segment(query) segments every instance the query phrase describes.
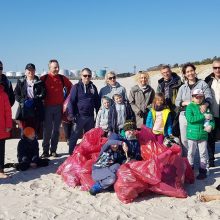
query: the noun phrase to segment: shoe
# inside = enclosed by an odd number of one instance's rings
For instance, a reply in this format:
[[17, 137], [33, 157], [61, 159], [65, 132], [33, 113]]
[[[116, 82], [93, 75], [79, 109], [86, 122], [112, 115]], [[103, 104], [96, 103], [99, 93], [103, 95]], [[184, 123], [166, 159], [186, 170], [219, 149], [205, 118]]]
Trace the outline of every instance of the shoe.
[[54, 158], [58, 157], [58, 154], [55, 152], [51, 152], [50, 155], [52, 157], [56, 157]]
[[196, 177], [198, 180], [202, 180], [206, 178], [207, 176], [207, 170], [205, 169], [199, 168], [199, 175]]
[[91, 188], [89, 191], [90, 194], [94, 196], [102, 191], [102, 187], [101, 186], [97, 181]]
[[44, 152], [43, 153], [41, 156], [42, 159], [47, 158], [51, 155], [48, 154], [50, 153]]
[[209, 163], [209, 167], [215, 167], [215, 163], [214, 160], [210, 160]]

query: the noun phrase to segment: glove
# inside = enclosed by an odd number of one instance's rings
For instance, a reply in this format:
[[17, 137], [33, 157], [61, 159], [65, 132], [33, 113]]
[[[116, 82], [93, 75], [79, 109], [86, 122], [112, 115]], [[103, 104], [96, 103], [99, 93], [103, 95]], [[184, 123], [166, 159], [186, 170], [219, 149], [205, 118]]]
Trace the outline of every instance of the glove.
[[137, 114], [140, 118], [143, 118], [144, 117], [144, 113], [141, 109]]
[[204, 130], [209, 133], [211, 132], [212, 128], [213, 127], [209, 125], [205, 127]]
[[33, 99], [27, 99], [26, 101], [25, 99], [24, 106], [28, 108], [29, 108], [33, 107], [34, 102]]

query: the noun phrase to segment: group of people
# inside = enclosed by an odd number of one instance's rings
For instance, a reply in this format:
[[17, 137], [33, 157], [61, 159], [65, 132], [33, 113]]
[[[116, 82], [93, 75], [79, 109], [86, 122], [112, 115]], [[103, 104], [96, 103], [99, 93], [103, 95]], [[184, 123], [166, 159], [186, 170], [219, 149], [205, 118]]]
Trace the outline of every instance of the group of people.
[[[105, 79], [106, 84], [99, 92], [94, 84], [91, 80], [92, 74], [91, 70], [87, 68], [82, 69], [80, 81], [73, 85], [67, 77], [59, 74], [59, 64], [57, 60], [49, 60], [49, 73], [38, 78], [35, 74], [35, 65], [31, 63], [26, 65], [25, 70], [25, 75], [18, 80], [14, 92], [10, 82], [3, 73], [3, 65], [0, 61], [0, 91], [2, 95], [0, 97], [1, 106], [6, 106], [0, 109], [0, 117], [4, 119], [0, 121], [0, 177], [5, 177], [4, 170], [4, 161], [5, 139], [9, 137], [9, 133], [12, 126], [11, 115], [11, 107], [16, 99], [19, 104], [15, 118], [18, 121], [21, 128], [21, 134], [22, 138], [27, 138], [25, 130], [32, 128], [37, 135], [41, 131], [43, 122], [43, 152], [40, 159], [46, 159], [51, 156], [57, 157], [57, 149], [59, 134], [59, 129], [63, 118], [63, 104], [66, 99], [67, 105], [65, 111], [67, 118], [67, 123], [63, 123], [69, 127], [65, 129], [69, 147], [69, 154], [72, 154], [79, 138], [83, 133], [95, 127], [101, 127], [104, 131], [106, 136], [110, 138], [114, 134], [119, 134], [123, 135], [125, 123], [129, 121], [139, 129], [144, 125], [151, 129], [153, 134], [158, 142], [163, 144], [165, 137], [173, 138], [175, 135], [180, 137], [183, 155], [187, 157], [192, 168], [194, 167], [194, 156], [198, 146], [200, 154], [200, 166], [198, 179], [202, 179], [206, 178], [206, 168], [208, 165], [212, 167], [215, 166], [215, 149], [216, 133], [219, 128], [219, 115], [220, 89], [219, 85], [220, 73], [220, 60], [213, 61], [213, 73], [206, 77], [205, 81], [197, 78], [196, 71], [196, 67], [190, 63], [185, 64], [182, 68], [182, 72], [184, 81], [166, 65], [162, 66], [160, 70], [162, 77], [158, 82], [157, 90], [155, 91], [149, 84], [149, 74], [145, 71], [140, 71], [136, 74], [137, 84], [131, 88], [129, 95], [127, 95], [125, 88], [117, 82], [117, 77], [115, 72], [111, 71], [106, 74]], [[122, 143], [117, 142], [126, 151], [126, 149]], [[110, 144], [110, 146], [118, 144]]]

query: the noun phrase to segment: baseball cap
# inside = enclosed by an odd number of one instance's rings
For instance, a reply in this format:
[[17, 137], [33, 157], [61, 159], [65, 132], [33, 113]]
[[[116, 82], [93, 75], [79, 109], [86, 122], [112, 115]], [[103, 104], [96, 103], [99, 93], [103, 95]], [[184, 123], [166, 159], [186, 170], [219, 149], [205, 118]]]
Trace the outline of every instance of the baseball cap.
[[30, 63], [26, 65], [25, 69], [31, 70], [35, 70], [36, 69], [34, 64]]
[[192, 96], [204, 96], [204, 94], [202, 90], [200, 89], [195, 89], [194, 91], [193, 89]]

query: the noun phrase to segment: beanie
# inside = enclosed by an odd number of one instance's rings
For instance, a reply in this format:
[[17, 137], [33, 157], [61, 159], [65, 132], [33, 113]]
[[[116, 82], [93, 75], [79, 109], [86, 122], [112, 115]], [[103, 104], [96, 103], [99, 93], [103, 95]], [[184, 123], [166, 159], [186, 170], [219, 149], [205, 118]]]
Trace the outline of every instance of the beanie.
[[132, 130], [136, 130], [137, 128], [136, 123], [134, 121], [130, 120], [126, 120], [124, 125], [124, 129], [125, 131]]
[[28, 138], [33, 137], [35, 134], [35, 130], [31, 127], [26, 127], [23, 132], [24, 136]]

